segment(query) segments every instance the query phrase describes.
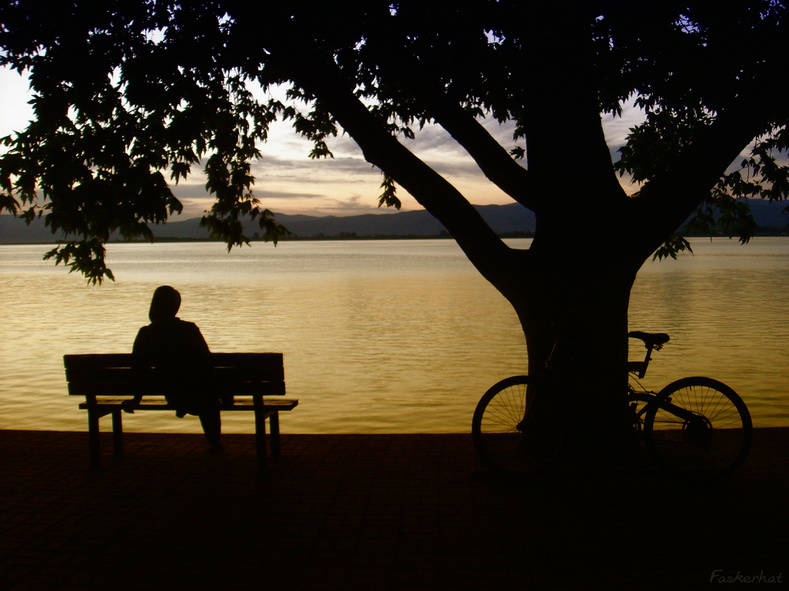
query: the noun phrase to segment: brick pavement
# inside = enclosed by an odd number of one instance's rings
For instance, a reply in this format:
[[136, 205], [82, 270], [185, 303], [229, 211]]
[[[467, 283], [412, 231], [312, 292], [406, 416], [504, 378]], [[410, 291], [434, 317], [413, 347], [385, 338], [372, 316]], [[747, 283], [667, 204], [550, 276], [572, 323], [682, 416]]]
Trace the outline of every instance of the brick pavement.
[[207, 455], [200, 435], [128, 434], [125, 458], [105, 457], [105, 470], [93, 473], [87, 466], [87, 434], [0, 430], [0, 589], [264, 589], [268, 590], [401, 589], [709, 589], [712, 575], [764, 577], [746, 587], [780, 588], [766, 582], [768, 577], [789, 578], [789, 429], [759, 429], [750, 460], [733, 477], [708, 485], [691, 485], [653, 470], [563, 472], [528, 483], [503, 481], [478, 470], [468, 435], [283, 435], [283, 456], [266, 476], [256, 475], [253, 436], [226, 435], [226, 452], [218, 456]]

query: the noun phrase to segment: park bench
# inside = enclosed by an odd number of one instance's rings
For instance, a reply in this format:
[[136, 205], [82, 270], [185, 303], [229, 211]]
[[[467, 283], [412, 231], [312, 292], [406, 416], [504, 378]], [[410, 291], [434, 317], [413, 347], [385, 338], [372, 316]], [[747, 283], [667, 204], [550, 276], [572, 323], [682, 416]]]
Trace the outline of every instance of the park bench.
[[[99, 419], [111, 413], [114, 450], [115, 455], [123, 455], [122, 403], [141, 393], [143, 397], [135, 412], [150, 410], [175, 411], [164, 397], [166, 386], [156, 369], [135, 369], [132, 365], [132, 354], [89, 354], [63, 355], [69, 395], [86, 397], [79, 407], [88, 411], [90, 462], [95, 469], [100, 467]], [[265, 471], [267, 462], [266, 428], [265, 421], [269, 419], [271, 454], [274, 458], [280, 455], [279, 426], [279, 412], [289, 411], [297, 406], [298, 400], [281, 398], [286, 394], [282, 353], [212, 353], [213, 380], [220, 388], [219, 393], [224, 397], [234, 396], [232, 402], [224, 403], [220, 408], [225, 412], [254, 411], [255, 417], [257, 462], [261, 471]]]

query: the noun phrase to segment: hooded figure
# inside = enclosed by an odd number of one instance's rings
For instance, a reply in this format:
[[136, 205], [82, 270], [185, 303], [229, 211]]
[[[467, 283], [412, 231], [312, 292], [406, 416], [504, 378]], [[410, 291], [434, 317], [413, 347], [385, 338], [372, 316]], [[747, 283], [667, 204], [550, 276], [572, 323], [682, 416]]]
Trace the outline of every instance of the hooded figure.
[[[133, 346], [134, 366], [141, 369], [156, 368], [166, 385], [165, 396], [170, 404], [174, 406], [178, 417], [188, 414], [198, 415], [212, 451], [219, 451], [221, 447], [219, 440], [221, 428], [218, 396], [211, 384], [210, 352], [207, 343], [196, 324], [180, 320], [176, 315], [180, 306], [181, 298], [177, 290], [169, 286], [161, 286], [154, 292], [149, 311], [150, 324], [140, 328]], [[140, 395], [125, 408], [131, 413], [141, 399]]]

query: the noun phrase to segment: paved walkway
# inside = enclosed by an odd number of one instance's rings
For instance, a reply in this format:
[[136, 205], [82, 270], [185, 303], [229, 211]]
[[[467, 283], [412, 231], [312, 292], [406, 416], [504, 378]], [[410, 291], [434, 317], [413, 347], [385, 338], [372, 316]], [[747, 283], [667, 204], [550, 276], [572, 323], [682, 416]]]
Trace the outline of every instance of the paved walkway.
[[650, 469], [620, 472], [554, 474], [530, 483], [501, 481], [478, 470], [469, 435], [283, 435], [283, 457], [264, 478], [255, 473], [253, 436], [226, 436], [226, 453], [216, 456], [206, 455], [200, 435], [128, 434], [125, 458], [105, 457], [105, 470], [94, 473], [87, 468], [87, 437], [84, 433], [0, 431], [0, 589], [169, 589], [363, 590], [460, 589], [639, 589], [782, 588], [789, 578], [789, 429], [760, 429], [749, 461], [734, 476], [715, 484], [691, 485]]

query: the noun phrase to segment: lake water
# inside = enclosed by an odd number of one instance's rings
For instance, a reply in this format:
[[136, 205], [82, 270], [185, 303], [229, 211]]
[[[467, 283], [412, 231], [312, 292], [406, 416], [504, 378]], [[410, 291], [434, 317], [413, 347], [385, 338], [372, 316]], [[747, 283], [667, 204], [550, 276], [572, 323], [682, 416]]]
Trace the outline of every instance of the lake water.
[[[112, 244], [107, 251], [117, 282], [88, 287], [81, 277], [40, 259], [47, 245], [0, 245], [0, 305], [5, 312], [0, 337], [0, 429], [86, 430], [86, 415], [67, 394], [61, 358], [64, 353], [128, 352], [140, 325], [146, 324], [149, 299], [156, 285], [171, 284], [183, 294], [180, 318], [197, 322], [213, 351], [283, 351], [289, 396], [300, 398], [300, 407], [282, 418], [285, 433], [357, 433], [468, 432], [474, 406], [484, 390], [503, 377], [524, 372], [526, 361], [523, 337], [512, 309], [499, 293], [482, 279], [451, 240], [408, 241], [285, 242], [276, 247], [261, 243], [229, 252], [219, 243]], [[748, 403], [757, 426], [789, 425], [789, 322], [789, 238], [758, 238], [746, 246], [724, 239], [693, 241], [695, 256], [645, 265], [633, 290], [630, 318], [631, 329], [669, 332], [672, 340], [655, 358], [644, 384], [654, 389], [687, 375], [710, 375], [732, 385]], [[181, 420], [164, 413], [142, 413], [123, 417], [128, 431], [200, 432], [199, 423], [194, 416]], [[225, 432], [254, 433], [253, 418], [244, 414], [223, 417]], [[644, 351], [634, 346], [633, 358]], [[511, 242], [527, 247], [528, 240]]]

